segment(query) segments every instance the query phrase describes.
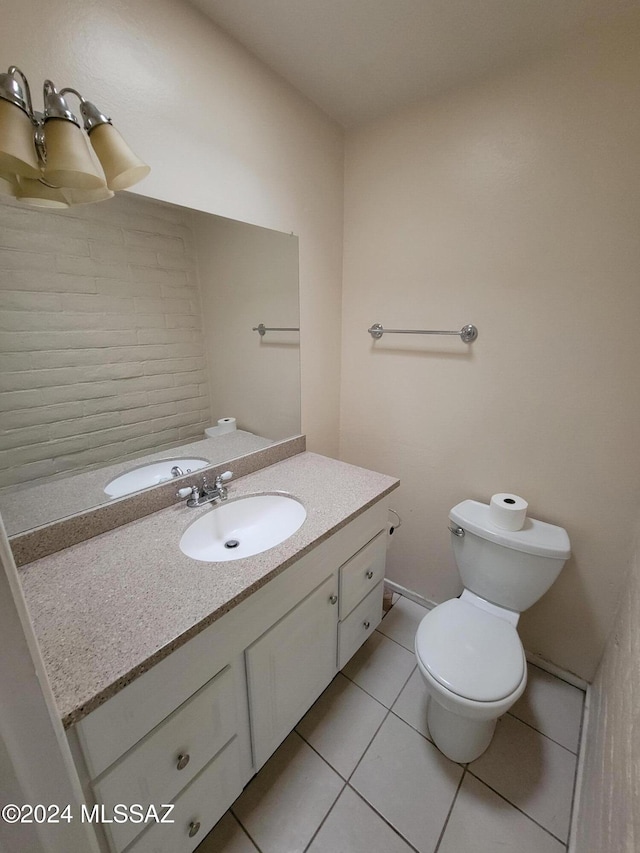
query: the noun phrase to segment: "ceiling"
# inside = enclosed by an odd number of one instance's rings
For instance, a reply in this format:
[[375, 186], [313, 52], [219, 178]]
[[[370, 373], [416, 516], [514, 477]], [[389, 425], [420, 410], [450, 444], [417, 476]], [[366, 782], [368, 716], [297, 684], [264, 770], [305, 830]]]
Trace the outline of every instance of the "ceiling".
[[541, 51], [581, 27], [609, 19], [639, 5], [640, 0], [190, 0], [194, 4], [243, 45], [346, 128], [371, 120], [409, 103], [433, 97], [464, 82]]

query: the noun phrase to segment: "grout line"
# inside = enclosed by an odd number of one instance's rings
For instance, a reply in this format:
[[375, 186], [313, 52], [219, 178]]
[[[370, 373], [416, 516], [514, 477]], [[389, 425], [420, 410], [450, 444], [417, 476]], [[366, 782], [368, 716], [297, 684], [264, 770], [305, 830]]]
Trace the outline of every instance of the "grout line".
[[575, 757], [577, 757], [578, 753], [565, 746], [565, 745], [548, 735], [530, 723], [522, 719], [511, 711], [507, 711], [507, 715], [508, 715], [520, 722], [534, 731], [560, 747]]
[[333, 766], [329, 762], [304, 736], [304, 735], [296, 729], [293, 730], [310, 749], [344, 782], [346, 783], [347, 780], [344, 775]]
[[307, 844], [303, 849], [303, 853], [308, 850], [324, 824], [333, 810], [338, 800], [347, 786], [346, 781], [344, 783], [330, 807], [318, 826]]
[[368, 751], [375, 738], [391, 712], [388, 708], [385, 715], [372, 736], [363, 752], [347, 779], [347, 782], [351, 782], [350, 781], [360, 765], [364, 757]]
[[[362, 754], [348, 778], [348, 782], [351, 780], [378, 733], [391, 713], [391, 709], [389, 708], [367, 745]], [[413, 669], [411, 673], [407, 678], [403, 684], [398, 694], [399, 696], [413, 674]]]
[[467, 772], [467, 767], [463, 765], [463, 771], [450, 806], [437, 842], [434, 851], [436, 853], [440, 847], [442, 841], [451, 815], [464, 779]]
[[409, 649], [397, 640], [380, 631], [378, 627], [376, 627], [375, 632], [379, 634], [397, 645], [406, 651], [415, 656], [415, 652], [413, 649]]
[[[391, 708], [385, 705], [380, 699], [376, 697], [359, 684], [353, 679], [348, 676], [345, 672], [341, 671], [345, 678], [358, 687], [368, 696], [373, 699], [389, 711]], [[402, 691], [413, 674], [418, 664], [415, 664], [412, 669], [410, 674], [406, 680], [403, 684], [400, 693]], [[391, 705], [395, 704], [399, 694], [398, 694], [391, 704]]]
[[[432, 739], [402, 717], [392, 708], [390, 711], [397, 719], [404, 723], [430, 743], [435, 746], [435, 744]], [[466, 766], [461, 764], [460, 766]]]
[[238, 816], [233, 811], [233, 804], [228, 810], [232, 815], [237, 822], [241, 829], [249, 839], [259, 853], [263, 853], [261, 849], [257, 843], [251, 835], [248, 830], [243, 824]]
[[338, 776], [340, 780], [346, 782], [345, 777], [334, 768], [324, 756], [311, 744], [306, 740], [300, 732], [298, 732], [297, 728], [294, 728], [290, 734], [296, 734], [298, 738], [314, 752], [323, 762], [330, 770]]
[[[295, 727], [290, 734], [295, 733], [305, 745], [309, 747], [323, 762], [340, 780], [343, 784], [331, 805], [308, 843], [305, 847], [304, 850], [310, 845], [335, 805], [339, 797], [347, 784], [345, 779], [302, 735]], [[260, 848], [250, 834], [237, 815], [233, 811], [233, 804], [229, 810], [258, 850], [258, 853], [262, 853]], [[259, 774], [263, 768], [255, 775], [250, 779], [249, 785]]]
[[556, 840], [562, 844], [566, 848], [567, 843], [557, 836], [545, 826], [535, 819], [520, 807], [511, 802], [509, 799], [478, 776], [467, 766], [467, 771], [478, 781], [484, 785], [506, 802], [522, 814]]
[[339, 672], [334, 679], [339, 675], [341, 675], [352, 685], [365, 694], [368, 698], [372, 699], [379, 705], [387, 710], [391, 710], [377, 698], [367, 691], [348, 676], [344, 672], [340, 671]]
[[402, 840], [410, 849], [416, 853], [420, 853], [415, 846], [408, 841], [408, 840], [393, 824], [370, 803], [358, 790], [350, 785], [346, 785], [355, 794]]

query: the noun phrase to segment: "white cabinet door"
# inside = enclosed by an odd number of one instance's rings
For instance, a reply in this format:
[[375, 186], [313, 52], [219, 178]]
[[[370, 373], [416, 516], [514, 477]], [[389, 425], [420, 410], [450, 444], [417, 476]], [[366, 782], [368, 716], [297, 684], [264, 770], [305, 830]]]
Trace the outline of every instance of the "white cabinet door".
[[328, 578], [299, 604], [247, 649], [246, 656], [251, 725], [255, 766], [258, 770], [294, 727], [331, 680], [337, 671], [337, 578], [335, 574]]

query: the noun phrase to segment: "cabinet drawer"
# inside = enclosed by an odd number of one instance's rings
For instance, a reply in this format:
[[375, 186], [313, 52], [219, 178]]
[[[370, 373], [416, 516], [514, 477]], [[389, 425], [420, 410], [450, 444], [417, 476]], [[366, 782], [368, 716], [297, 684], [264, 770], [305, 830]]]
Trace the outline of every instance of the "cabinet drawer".
[[342, 669], [360, 647], [375, 629], [382, 619], [383, 582], [380, 582], [339, 626], [338, 657], [338, 668]]
[[340, 618], [344, 619], [353, 609], [384, 577], [386, 557], [386, 536], [383, 530], [340, 568]]
[[[104, 804], [108, 813], [116, 803], [152, 805], [174, 802], [174, 797], [203, 769], [236, 732], [235, 698], [232, 668], [227, 667], [202, 688], [106, 772], [93, 786], [98, 801]], [[106, 825], [114, 847], [119, 852], [144, 828], [139, 824], [128, 822]], [[183, 757], [179, 765], [178, 756]]]
[[[170, 817], [174, 820], [174, 824], [154, 824], [128, 849], [126, 853], [191, 853], [204, 839], [207, 834], [241, 793], [242, 787], [239, 770], [240, 760], [237, 737], [233, 739], [176, 799], [168, 801], [176, 804]], [[194, 830], [200, 824], [193, 836], [189, 836], [191, 824]]]

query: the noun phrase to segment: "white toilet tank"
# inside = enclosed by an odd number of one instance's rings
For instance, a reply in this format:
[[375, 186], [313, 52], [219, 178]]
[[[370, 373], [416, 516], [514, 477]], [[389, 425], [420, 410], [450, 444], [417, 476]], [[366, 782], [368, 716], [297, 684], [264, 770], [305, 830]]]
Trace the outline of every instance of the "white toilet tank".
[[518, 531], [508, 531], [494, 525], [489, 519], [489, 506], [473, 500], [465, 500], [454, 507], [449, 514], [452, 528], [462, 528], [464, 535], [452, 535], [453, 550], [463, 584], [467, 589], [490, 602], [517, 612], [522, 612], [534, 604], [553, 584], [570, 554], [570, 542], [566, 529], [527, 517], [524, 527]]

